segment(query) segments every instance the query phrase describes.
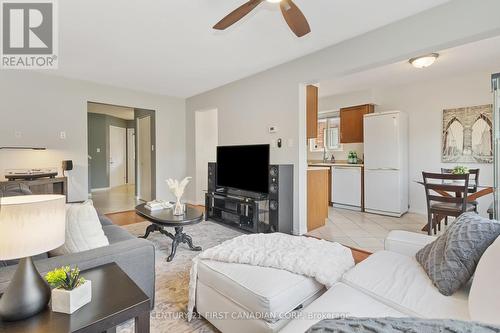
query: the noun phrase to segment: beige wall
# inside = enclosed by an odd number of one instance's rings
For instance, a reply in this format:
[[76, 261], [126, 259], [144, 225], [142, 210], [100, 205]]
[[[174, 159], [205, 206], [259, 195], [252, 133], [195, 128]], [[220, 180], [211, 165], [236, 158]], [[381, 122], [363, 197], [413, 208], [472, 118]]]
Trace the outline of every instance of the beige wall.
[[[156, 110], [157, 162], [157, 193], [159, 198], [170, 198], [165, 182], [166, 178], [180, 178], [185, 176], [185, 100], [161, 96], [42, 74], [30, 71], [4, 71], [0, 72], [0, 146], [46, 146], [48, 151], [0, 151], [0, 176], [6, 168], [60, 167], [62, 160], [69, 159], [74, 161], [74, 170], [70, 172], [69, 187], [69, 201], [86, 200], [88, 191], [87, 164], [87, 102], [90, 101]], [[60, 131], [66, 131], [66, 139], [60, 139]], [[16, 132], [20, 132], [23, 137], [16, 137]]]

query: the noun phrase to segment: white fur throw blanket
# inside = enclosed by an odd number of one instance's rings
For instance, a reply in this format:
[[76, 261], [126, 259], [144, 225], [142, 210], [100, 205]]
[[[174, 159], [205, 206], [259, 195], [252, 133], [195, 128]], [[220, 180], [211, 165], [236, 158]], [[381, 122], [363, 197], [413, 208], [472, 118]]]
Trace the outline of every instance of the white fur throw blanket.
[[343, 273], [354, 266], [354, 261], [351, 250], [337, 243], [306, 237], [295, 236], [279, 233], [270, 234], [254, 234], [240, 236], [204, 251], [194, 258], [190, 273], [188, 312], [188, 322], [192, 317], [192, 312], [195, 306], [197, 278], [197, 267], [198, 261], [203, 259], [231, 263], [245, 264], [280, 269], [313, 278], [328, 288], [340, 279]]

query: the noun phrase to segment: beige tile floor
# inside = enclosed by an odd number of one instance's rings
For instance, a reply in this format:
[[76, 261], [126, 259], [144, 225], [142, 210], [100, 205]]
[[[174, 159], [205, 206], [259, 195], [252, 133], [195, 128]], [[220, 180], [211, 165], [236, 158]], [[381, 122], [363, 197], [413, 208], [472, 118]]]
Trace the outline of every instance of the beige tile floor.
[[328, 219], [326, 225], [312, 231], [308, 234], [324, 239], [341, 243], [345, 245], [373, 252], [383, 249], [384, 239], [391, 230], [404, 230], [426, 234], [420, 230], [427, 222], [427, 216], [413, 213], [408, 213], [399, 218], [390, 217], [341, 209], [333, 208], [330, 207]]
[[100, 213], [105, 214], [127, 211], [134, 209], [136, 205], [141, 202], [135, 198], [135, 185], [132, 184], [130, 185], [127, 184], [106, 190], [93, 191], [91, 198], [94, 204], [94, 206]]

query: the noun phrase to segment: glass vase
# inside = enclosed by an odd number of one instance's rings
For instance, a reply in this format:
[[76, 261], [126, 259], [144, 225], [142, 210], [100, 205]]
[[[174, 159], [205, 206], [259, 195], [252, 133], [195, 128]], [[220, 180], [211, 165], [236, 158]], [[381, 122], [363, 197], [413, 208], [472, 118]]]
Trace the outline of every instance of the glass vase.
[[174, 206], [173, 215], [179, 216], [184, 214], [184, 207], [180, 200], [180, 198], [177, 198], [177, 200]]

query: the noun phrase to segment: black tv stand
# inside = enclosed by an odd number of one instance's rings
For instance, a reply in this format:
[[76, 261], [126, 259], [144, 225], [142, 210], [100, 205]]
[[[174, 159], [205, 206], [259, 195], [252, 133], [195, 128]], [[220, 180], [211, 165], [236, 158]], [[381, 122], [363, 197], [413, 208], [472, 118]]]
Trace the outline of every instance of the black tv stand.
[[268, 207], [269, 203], [268, 195], [225, 188], [219, 188], [212, 192], [206, 193], [205, 200], [205, 219], [231, 226], [242, 230], [246, 232], [255, 233], [271, 232], [276, 231], [270, 226], [268, 217], [269, 213]]

